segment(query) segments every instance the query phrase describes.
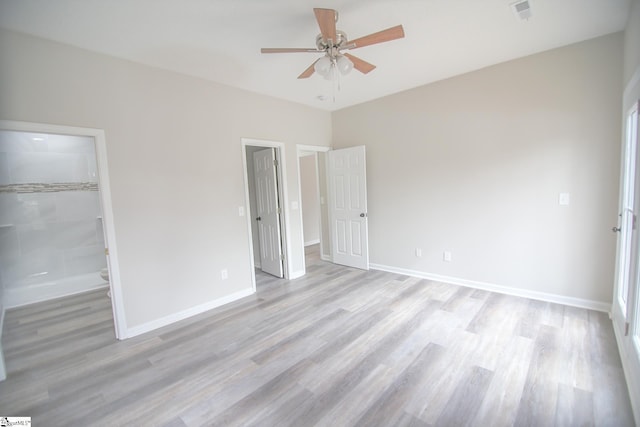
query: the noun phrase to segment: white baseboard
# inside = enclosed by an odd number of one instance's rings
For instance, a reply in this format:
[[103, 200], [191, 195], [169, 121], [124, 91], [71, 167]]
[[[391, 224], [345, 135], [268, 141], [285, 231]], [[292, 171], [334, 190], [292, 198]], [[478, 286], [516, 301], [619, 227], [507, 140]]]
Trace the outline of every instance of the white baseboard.
[[249, 288], [215, 300], [163, 317], [131, 328], [127, 328], [127, 334], [126, 338], [131, 338], [160, 328], [185, 319], [202, 313], [251, 295], [255, 293], [254, 288]]
[[611, 303], [583, 299], [565, 296], [509, 287], [483, 282], [475, 281], [453, 277], [434, 274], [418, 271], [372, 263], [369, 268], [384, 271], [416, 277], [441, 282], [504, 294], [571, 306], [609, 313], [611, 310]]
[[329, 262], [332, 262], [332, 260], [330, 256], [329, 255], [321, 254], [321, 260]]
[[304, 242], [304, 245], [305, 247], [321, 243], [319, 239], [314, 239], [316, 240], [307, 241], [309, 242]]

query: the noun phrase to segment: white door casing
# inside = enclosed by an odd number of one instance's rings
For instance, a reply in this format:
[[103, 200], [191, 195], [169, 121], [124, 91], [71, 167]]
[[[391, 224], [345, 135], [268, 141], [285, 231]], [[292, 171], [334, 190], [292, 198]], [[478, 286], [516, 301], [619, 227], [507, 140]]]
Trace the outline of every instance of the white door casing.
[[637, 219], [640, 209], [640, 198], [638, 193], [640, 189], [640, 174], [638, 158], [639, 154], [637, 136], [634, 131], [634, 122], [637, 129], [637, 109], [632, 109], [627, 116], [624, 140], [621, 191], [620, 197], [619, 224], [614, 230], [619, 232], [618, 245], [618, 256], [616, 274], [616, 286], [614, 300], [614, 313], [622, 323], [626, 322], [629, 312], [629, 293], [636, 275], [638, 260], [636, 255], [638, 248], [638, 234]]
[[280, 209], [277, 184], [275, 149], [269, 148], [254, 153], [254, 174], [256, 193], [256, 200], [258, 217], [254, 219], [258, 222], [258, 230], [260, 246], [261, 269], [265, 272], [283, 278], [282, 245], [280, 234]]
[[364, 146], [328, 151], [329, 205], [329, 214], [331, 237], [332, 257], [333, 263], [369, 270], [368, 238], [367, 198], [366, 187], [366, 159]]
[[627, 380], [636, 422], [640, 419], [640, 407], [633, 399], [640, 399], [640, 329], [640, 260], [638, 256], [640, 252], [640, 221], [640, 148], [640, 137], [638, 129], [638, 112], [640, 104], [637, 100], [626, 112], [622, 158], [622, 174], [620, 192], [620, 222], [614, 230], [618, 232], [616, 274], [612, 313], [613, 324]]

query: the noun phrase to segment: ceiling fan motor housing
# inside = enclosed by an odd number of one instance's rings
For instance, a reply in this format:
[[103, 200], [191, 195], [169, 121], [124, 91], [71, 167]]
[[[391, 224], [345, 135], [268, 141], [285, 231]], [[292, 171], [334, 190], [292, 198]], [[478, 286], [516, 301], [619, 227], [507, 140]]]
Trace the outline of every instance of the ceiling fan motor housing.
[[316, 45], [318, 50], [330, 52], [328, 51], [332, 48], [336, 48], [338, 50], [342, 48], [346, 47], [348, 40], [347, 34], [343, 31], [337, 30], [336, 35], [337, 40], [333, 41], [334, 40], [325, 40], [322, 35], [323, 34], [319, 34], [316, 38]]

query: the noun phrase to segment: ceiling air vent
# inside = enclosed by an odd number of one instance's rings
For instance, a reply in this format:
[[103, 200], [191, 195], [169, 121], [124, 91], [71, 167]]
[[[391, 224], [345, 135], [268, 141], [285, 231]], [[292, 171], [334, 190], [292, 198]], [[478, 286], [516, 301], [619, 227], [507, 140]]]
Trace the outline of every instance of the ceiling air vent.
[[531, 9], [530, 4], [528, 0], [522, 0], [524, 1], [519, 1], [511, 4], [513, 10], [517, 17], [521, 20], [528, 20], [531, 16]]

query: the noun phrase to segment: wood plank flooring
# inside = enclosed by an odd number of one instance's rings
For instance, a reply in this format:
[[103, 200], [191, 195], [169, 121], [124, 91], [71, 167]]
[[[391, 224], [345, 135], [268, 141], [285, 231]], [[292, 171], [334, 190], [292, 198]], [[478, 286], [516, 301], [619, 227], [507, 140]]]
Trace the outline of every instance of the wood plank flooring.
[[375, 271], [366, 272], [325, 263], [318, 259], [317, 247], [311, 247], [306, 277], [287, 282], [258, 272], [258, 294], [151, 333], [120, 342], [114, 339], [110, 302], [103, 290], [7, 311], [2, 338], [9, 378], [0, 384], [0, 416], [32, 416], [33, 425], [66, 426], [74, 425], [197, 426], [205, 425], [266, 426], [633, 426], [628, 394], [610, 321], [606, 314]]

